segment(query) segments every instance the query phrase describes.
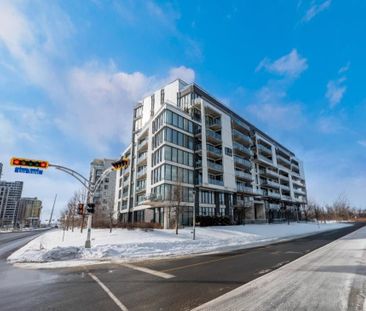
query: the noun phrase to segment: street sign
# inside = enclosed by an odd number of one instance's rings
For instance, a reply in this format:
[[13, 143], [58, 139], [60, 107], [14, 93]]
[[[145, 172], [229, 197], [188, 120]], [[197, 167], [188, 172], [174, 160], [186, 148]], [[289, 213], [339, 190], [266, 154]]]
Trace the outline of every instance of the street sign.
[[30, 174], [41, 175], [43, 174], [43, 170], [36, 168], [29, 168], [19, 167], [15, 167], [15, 168], [14, 172], [17, 173], [23, 173]]

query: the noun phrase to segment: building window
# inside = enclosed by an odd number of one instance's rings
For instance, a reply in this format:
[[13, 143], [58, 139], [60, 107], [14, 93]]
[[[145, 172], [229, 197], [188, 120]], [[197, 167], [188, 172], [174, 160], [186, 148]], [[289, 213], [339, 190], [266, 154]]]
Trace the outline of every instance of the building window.
[[161, 99], [160, 97], [161, 101], [161, 105], [163, 105], [165, 101], [165, 93], [164, 89], [161, 89], [160, 96], [161, 94]]
[[154, 93], [151, 97], [151, 116], [155, 115], [154, 114], [155, 100], [155, 96]]
[[225, 147], [225, 154], [229, 156], [232, 156], [232, 149], [227, 147]]

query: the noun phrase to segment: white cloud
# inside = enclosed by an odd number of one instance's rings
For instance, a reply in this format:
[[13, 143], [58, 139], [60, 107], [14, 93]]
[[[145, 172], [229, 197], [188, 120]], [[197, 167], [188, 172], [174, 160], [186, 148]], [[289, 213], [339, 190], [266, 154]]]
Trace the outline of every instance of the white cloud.
[[329, 81], [327, 84], [327, 87], [325, 96], [329, 102], [329, 103], [331, 107], [335, 107], [342, 99], [346, 91], [347, 87], [343, 84], [345, 79], [341, 77], [341, 79]]
[[253, 102], [247, 107], [247, 111], [257, 119], [265, 124], [267, 128], [276, 129], [288, 130], [297, 128], [303, 125], [304, 119], [301, 103], [288, 100], [286, 90], [288, 86], [286, 83], [277, 82], [273, 82], [267, 84], [267, 85], [255, 93], [251, 101]]
[[[16, 64], [18, 71], [25, 80], [46, 92], [57, 110], [58, 115], [55, 119], [55, 124], [67, 135], [85, 142], [90, 146], [101, 152], [108, 152], [108, 147], [114, 143], [129, 143], [131, 127], [133, 105], [147, 92], [179, 77], [190, 82], [194, 81], [195, 74], [193, 70], [183, 66], [170, 68], [166, 76], [148, 76], [140, 72], [134, 72], [130, 73], [119, 70], [112, 61], [107, 65], [95, 61], [79, 66], [59, 66], [64, 62], [57, 46], [67, 46], [66, 38], [73, 33], [73, 26], [68, 17], [55, 6], [51, 6], [47, 13], [36, 19], [27, 18], [24, 12], [13, 2], [1, 2], [0, 9], [0, 40]], [[149, 8], [156, 18], [161, 17], [162, 11], [158, 7], [151, 4]], [[32, 113], [31, 117], [38, 117]], [[65, 30], [60, 26], [65, 25]]]
[[264, 58], [259, 64], [256, 69], [257, 72], [263, 68], [272, 73], [293, 78], [297, 77], [308, 68], [307, 59], [302, 57], [298, 53], [296, 49], [293, 49], [289, 54], [285, 55], [278, 59], [272, 62], [269, 58]]
[[311, 5], [306, 12], [302, 20], [304, 22], [308, 22], [312, 20], [315, 16], [329, 8], [332, 2], [332, 0], [326, 0], [321, 2], [313, 0], [311, 3]]
[[317, 124], [319, 131], [325, 134], [331, 134], [336, 133], [343, 129], [345, 129], [344, 128], [338, 119], [334, 117], [330, 116], [326, 117], [320, 117], [317, 122]]

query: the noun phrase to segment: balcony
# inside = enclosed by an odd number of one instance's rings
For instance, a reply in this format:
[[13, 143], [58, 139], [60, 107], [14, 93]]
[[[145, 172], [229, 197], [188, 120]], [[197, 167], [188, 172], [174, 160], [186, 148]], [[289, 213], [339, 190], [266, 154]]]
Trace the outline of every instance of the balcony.
[[249, 133], [250, 133], [250, 127], [246, 124], [240, 120], [238, 119], [234, 119], [233, 117], [232, 122], [232, 127], [238, 130], [243, 131]]
[[260, 144], [257, 145], [258, 150], [262, 152], [262, 153], [267, 155], [272, 156], [272, 149]]
[[253, 194], [255, 193], [253, 187], [241, 185], [242, 184], [237, 184], [237, 190], [238, 192], [242, 192], [246, 194]]
[[304, 183], [300, 180], [292, 178], [292, 182], [297, 185], [304, 186]]
[[214, 144], [218, 144], [222, 142], [222, 138], [221, 135], [209, 129], [206, 129], [206, 141]]
[[279, 178], [282, 180], [287, 181], [289, 181], [289, 177], [287, 176], [286, 176], [279, 174]]
[[126, 191], [122, 193], [122, 198], [124, 198], [128, 196], [128, 191]]
[[211, 161], [207, 161], [208, 169], [211, 170], [215, 171], [216, 172], [222, 173], [223, 169], [223, 168], [222, 164], [219, 164]]
[[236, 177], [249, 181], [252, 181], [253, 180], [253, 176], [250, 174], [242, 171], [236, 170], [235, 169], [235, 173]]
[[307, 193], [301, 188], [294, 188], [294, 192], [296, 192], [296, 193], [305, 195]]
[[286, 185], [281, 184], [280, 187], [281, 185], [281, 189], [289, 191], [290, 189], [290, 187]]
[[258, 155], [258, 160], [265, 165], [267, 165], [274, 166], [273, 161], [270, 159], [261, 155]]
[[136, 177], [137, 179], [141, 179], [146, 177], [147, 172], [146, 168], [143, 169], [137, 172]]
[[211, 184], [219, 186], [224, 186], [224, 182], [223, 180], [219, 180], [211, 178], [208, 178], [208, 183]]
[[252, 139], [248, 136], [242, 133], [235, 129], [232, 129], [233, 139], [238, 142], [242, 143], [243, 145], [248, 146], [252, 144]]
[[291, 196], [286, 195], [282, 195], [281, 198], [282, 200], [287, 201], [292, 201], [292, 200]]
[[137, 148], [140, 152], [148, 150], [147, 149], [148, 145], [148, 141], [149, 140], [145, 139], [143, 141], [138, 144]]
[[142, 154], [137, 158], [137, 165], [139, 165], [146, 164], [147, 160], [147, 152], [146, 152]]
[[259, 173], [264, 176], [266, 177], [270, 177], [277, 178], [279, 177], [279, 174], [278, 173], [274, 171], [269, 169], [264, 169], [266, 170], [260, 170]]
[[281, 197], [280, 193], [274, 192], [268, 192], [267, 195], [268, 196], [273, 198], [280, 199]]
[[222, 150], [215, 147], [211, 145], [207, 145], [207, 157], [215, 159], [218, 159], [222, 157]]
[[217, 118], [218, 119], [211, 120], [207, 119], [206, 122], [207, 127], [208, 127], [213, 130], [217, 130], [221, 129], [221, 120]]
[[262, 188], [263, 187], [279, 189], [280, 187], [280, 186], [278, 182], [270, 181], [263, 181], [261, 184]]
[[250, 149], [236, 142], [234, 142], [233, 145], [234, 154], [236, 155], [245, 156], [249, 158], [252, 156], [252, 153]]
[[146, 184], [140, 184], [142, 185], [138, 185], [136, 188], [136, 193], [140, 193], [141, 192], [146, 191]]
[[288, 159], [287, 159], [281, 155], [280, 154], [276, 154], [277, 160], [277, 162], [284, 164], [286, 168], [290, 169], [291, 167], [291, 161]]
[[246, 169], [250, 169], [252, 166], [251, 162], [245, 159], [235, 156], [234, 155], [234, 160], [235, 166], [240, 167]]

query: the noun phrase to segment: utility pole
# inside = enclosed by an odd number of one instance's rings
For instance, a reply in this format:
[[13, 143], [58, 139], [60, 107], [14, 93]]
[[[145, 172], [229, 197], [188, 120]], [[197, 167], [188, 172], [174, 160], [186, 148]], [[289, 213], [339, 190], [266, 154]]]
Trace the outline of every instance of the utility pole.
[[57, 193], [56, 193], [53, 204], [50, 217], [49, 220], [48, 226], [52, 225], [51, 224], [52, 219], [54, 211], [54, 209], [57, 197]]
[[192, 232], [193, 236], [193, 240], [195, 240], [195, 232], [196, 228], [195, 230], [196, 224], [196, 192], [195, 188], [192, 192], [194, 201], [193, 208], [193, 218], [192, 222], [193, 228]]

